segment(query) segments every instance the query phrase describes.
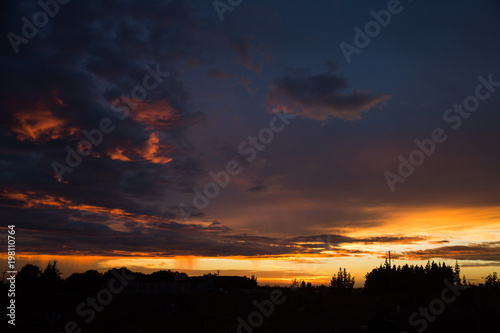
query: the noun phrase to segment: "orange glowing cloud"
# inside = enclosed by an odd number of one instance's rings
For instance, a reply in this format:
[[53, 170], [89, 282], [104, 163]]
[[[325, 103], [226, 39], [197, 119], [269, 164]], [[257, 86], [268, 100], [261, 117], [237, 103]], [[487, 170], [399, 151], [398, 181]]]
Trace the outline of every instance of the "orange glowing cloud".
[[145, 149], [143, 152], [143, 156], [145, 159], [154, 163], [164, 164], [169, 163], [173, 159], [167, 157], [161, 156], [161, 154], [168, 151], [165, 146], [162, 146], [159, 141], [158, 134], [154, 133], [151, 133], [149, 140], [146, 142]]
[[78, 132], [78, 129], [74, 127], [68, 127], [64, 120], [58, 118], [48, 109], [42, 107], [35, 109], [28, 109], [19, 111], [14, 114], [15, 123], [11, 129], [11, 131], [17, 134], [16, 139], [20, 141], [36, 141], [45, 142], [57, 139], [62, 137], [74, 135]]
[[173, 160], [169, 156], [173, 150], [171, 146], [160, 142], [159, 131], [164, 131], [178, 127], [181, 120], [180, 112], [174, 108], [165, 100], [153, 102], [149, 104], [145, 102], [135, 101], [136, 105], [131, 112], [130, 117], [137, 122], [143, 125], [146, 130], [152, 131], [147, 141], [140, 147], [116, 147], [109, 149], [106, 153], [111, 159], [125, 161], [139, 161], [143, 160], [158, 164], [167, 164]]
[[157, 223], [166, 222], [161, 218], [147, 215], [130, 213], [122, 209], [103, 207], [85, 204], [79, 204], [65, 198], [50, 195], [33, 191], [20, 192], [15, 190], [5, 189], [0, 192], [0, 198], [16, 201], [15, 206], [25, 209], [38, 208], [52, 208], [64, 210], [65, 209], [85, 212], [89, 213], [107, 215], [107, 225], [116, 230], [127, 230], [128, 228], [123, 226], [122, 223], [130, 222], [147, 224], [157, 222]]
[[134, 120], [144, 125], [149, 130], [161, 130], [176, 128], [181, 119], [181, 117], [178, 110], [174, 109], [168, 102], [163, 100], [161, 101], [157, 101], [151, 104], [148, 104], [144, 102], [139, 102], [136, 108], [132, 111], [131, 116]]
[[[14, 121], [11, 127], [11, 131], [17, 134], [16, 139], [20, 141], [33, 141], [46, 142], [57, 139], [62, 137], [74, 135], [78, 134], [78, 128], [69, 126], [64, 120], [55, 116], [51, 110], [53, 108], [66, 106], [65, 102], [60, 98], [57, 91], [53, 90], [46, 101], [40, 101], [24, 108], [18, 110], [13, 114]], [[14, 101], [7, 101], [7, 104], [12, 104]], [[15, 108], [15, 103], [11, 107]]]
[[106, 152], [111, 159], [125, 161], [139, 161], [143, 160], [158, 164], [166, 164], [172, 161], [172, 158], [166, 156], [170, 154], [173, 150], [171, 146], [166, 144], [162, 144], [159, 139], [159, 135], [156, 133], [151, 133], [148, 140], [140, 147], [136, 148], [124, 148], [116, 147]]
[[123, 150], [119, 148], [115, 148], [111, 150], [106, 153], [111, 157], [111, 159], [117, 160], [128, 161], [133, 161], [125, 155]]
[[112, 215], [129, 216], [134, 215], [119, 209], [111, 209], [97, 206], [81, 204], [76, 204], [62, 197], [58, 197], [46, 194], [39, 193], [32, 191], [21, 192], [12, 190], [5, 189], [0, 193], [0, 197], [13, 200], [20, 201], [23, 208], [55, 207], [56, 208], [71, 209], [91, 212], [94, 213], [107, 213]]

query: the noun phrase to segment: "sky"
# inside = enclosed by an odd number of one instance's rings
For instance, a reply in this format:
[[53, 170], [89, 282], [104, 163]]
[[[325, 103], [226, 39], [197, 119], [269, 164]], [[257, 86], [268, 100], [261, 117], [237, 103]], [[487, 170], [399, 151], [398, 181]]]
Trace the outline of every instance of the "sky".
[[477, 282], [500, 267], [500, 113], [500, 2], [491, 0], [465, 1], [265, 1], [261, 0], [203, 1], [47, 1], [44, 9], [35, 0], [2, 1], [0, 140], [1, 271], [7, 268], [7, 225], [15, 225], [17, 266], [32, 262], [42, 266], [55, 259], [65, 276], [89, 269], [105, 270], [124, 266], [143, 273], [167, 268], [198, 275], [219, 270], [221, 275], [256, 275], [260, 284], [288, 284], [293, 277], [325, 285], [341, 266], [356, 276], [356, 287], [362, 287], [366, 273], [383, 263], [389, 250], [396, 265], [425, 263], [429, 260], [460, 264], [469, 281]]

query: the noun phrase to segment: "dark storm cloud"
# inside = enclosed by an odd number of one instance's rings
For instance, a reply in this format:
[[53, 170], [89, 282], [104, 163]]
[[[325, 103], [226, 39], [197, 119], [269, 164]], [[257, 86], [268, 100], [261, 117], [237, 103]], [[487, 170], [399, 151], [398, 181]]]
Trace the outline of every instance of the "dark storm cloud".
[[438, 241], [431, 241], [428, 243], [435, 244], [445, 244], [451, 242], [448, 240], [440, 240]]
[[[282, 77], [276, 78], [270, 86], [269, 100], [272, 105], [281, 104], [287, 105], [290, 110], [295, 113], [304, 117], [319, 120], [326, 120], [332, 117], [348, 120], [361, 119], [361, 113], [365, 112], [389, 99], [391, 96], [380, 94], [376, 95], [369, 92], [355, 89], [347, 90], [349, 86], [347, 79], [340, 75], [336, 75], [328, 72], [326, 73], [303, 75], [289, 75]], [[333, 66], [330, 62], [328, 66]]]
[[235, 51], [239, 58], [240, 63], [246, 68], [258, 74], [262, 71], [262, 65], [255, 62], [253, 55], [258, 51], [258, 48], [253, 44], [249, 38], [243, 38], [239, 37], [235, 38], [228, 42], [228, 46], [234, 51]]
[[[333, 257], [353, 256], [372, 253], [362, 249], [362, 245], [375, 244], [409, 244], [425, 241], [426, 237], [406, 236], [384, 236], [356, 238], [333, 234], [324, 234], [295, 237], [270, 237], [255, 235], [240, 234], [218, 221], [208, 221], [204, 223], [185, 222], [181, 223], [159, 215], [149, 215], [127, 211], [74, 203], [62, 198], [52, 197], [44, 194], [11, 192], [3, 191], [1, 197], [3, 222], [10, 224], [17, 224], [23, 233], [23, 240], [26, 252], [44, 254], [89, 254], [109, 256], [115, 255], [116, 251], [148, 253], [153, 256], [173, 256], [177, 255], [214, 256], [274, 256], [303, 254]], [[451, 246], [405, 253], [404, 256], [412, 259], [445, 258], [467, 260], [479, 260], [498, 261], [500, 257], [498, 253], [499, 242], [465, 246]], [[359, 244], [359, 249], [344, 249], [340, 247], [345, 244]]]
[[[111, 208], [126, 209], [131, 212], [175, 217], [176, 213], [162, 212], [157, 198], [165, 193], [165, 188], [181, 191], [192, 186], [194, 177], [200, 172], [200, 163], [189, 155], [193, 148], [184, 132], [203, 118], [201, 113], [191, 109], [189, 95], [182, 81], [177, 77], [175, 67], [184, 62], [197, 61], [202, 58], [202, 44], [196, 39], [192, 17], [193, 9], [180, 1], [151, 1], [146, 5], [131, 1], [84, 2], [73, 1], [60, 8], [59, 12], [29, 43], [20, 45], [20, 53], [14, 54], [8, 40], [4, 40], [1, 67], [4, 74], [1, 97], [3, 101], [0, 114], [2, 140], [5, 144], [1, 150], [0, 179], [5, 186], [25, 191], [32, 190], [66, 198], [71, 201]], [[83, 163], [70, 174], [64, 174], [68, 184], [59, 184], [54, 181], [53, 161], [65, 162], [67, 144], [75, 150], [77, 142], [83, 139], [82, 130], [90, 131], [98, 127], [102, 118], [110, 118], [117, 129], [110, 134], [105, 134], [101, 145], [94, 147], [92, 155], [83, 158]], [[110, 109], [111, 101], [125, 94], [130, 95], [133, 88], [142, 83], [148, 65], [170, 74], [156, 89], [149, 91], [146, 99], [127, 119], [121, 120]], [[9, 13], [2, 22], [2, 31], [20, 32], [22, 24], [20, 17], [30, 17], [39, 9], [32, 0], [3, 3], [4, 10]], [[172, 159], [171, 163], [158, 163], [165, 156]]]
[[[227, 226], [214, 224], [207, 226], [177, 223], [177, 195], [191, 190], [201, 172], [200, 160], [192, 156], [195, 148], [184, 132], [204, 121], [204, 114], [193, 108], [191, 97], [182, 78], [181, 68], [204, 62], [206, 50], [212, 48], [197, 35], [202, 30], [193, 19], [194, 9], [182, 1], [151, 1], [146, 4], [130, 1], [88, 2], [74, 1], [61, 7], [59, 12], [27, 45], [21, 44], [19, 54], [14, 54], [7, 39], [3, 42], [0, 66], [2, 74], [0, 133], [3, 144], [0, 151], [0, 181], [3, 186], [0, 197], [3, 223], [14, 224], [25, 233], [25, 251], [34, 253], [111, 255], [114, 251], [149, 251], [166, 255], [188, 253], [194, 254], [207, 246], [206, 236], [231, 230]], [[65, 162], [67, 144], [75, 150], [78, 142], [86, 137], [81, 132], [96, 129], [103, 118], [110, 118], [116, 128], [111, 134], [104, 134], [102, 144], [93, 148], [92, 155], [83, 158], [82, 164], [64, 177], [65, 183], [57, 183], [51, 165], [52, 161]], [[148, 73], [146, 66], [170, 74], [141, 102], [131, 101], [139, 106], [131, 108], [128, 118], [122, 120], [110, 108], [112, 100], [130, 94]], [[3, 2], [2, 33], [21, 30], [21, 16], [31, 17], [39, 9], [33, 1]]]
[[249, 235], [243, 234], [239, 234], [241, 235], [229, 235], [225, 236], [226, 239], [237, 240], [235, 241], [252, 242], [272, 243], [276, 243], [281, 242], [281, 239], [277, 238], [261, 236]]
[[259, 181], [255, 182], [254, 186], [253, 186], [248, 189], [248, 191], [253, 192], [259, 192], [264, 191], [266, 190], [266, 186]]
[[362, 238], [356, 238], [339, 235], [331, 234], [321, 234], [321, 235], [296, 237], [291, 240], [295, 243], [306, 242], [309, 242], [313, 244], [322, 245], [326, 245], [325, 249], [326, 248], [331, 245], [337, 245], [351, 243], [373, 244], [376, 243], [395, 243], [410, 244], [415, 242], [427, 240], [425, 237], [414, 237], [410, 236], [404, 237], [391, 237], [385, 236]]
[[500, 262], [500, 242], [484, 242], [482, 243], [474, 243], [467, 245], [444, 246], [432, 249], [407, 252], [403, 253], [409, 258], [414, 259], [425, 260], [433, 258], [453, 259], [460, 260], [478, 260]]
[[474, 267], [472, 268], [479, 267], [496, 267], [500, 266], [500, 261], [498, 262], [480, 263], [467, 263], [469, 262], [461, 263], [460, 266], [464, 268]]
[[225, 79], [233, 77], [234, 76], [230, 74], [225, 72], [224, 70], [217, 68], [211, 68], [213, 69], [209, 69], [206, 71], [206, 75], [211, 78], [218, 79]]
[[[374, 243], [394, 243], [415, 241], [410, 237], [391, 237], [355, 238], [338, 235], [325, 235], [294, 237], [268, 237], [256, 235], [239, 234], [219, 221], [195, 222], [178, 222], [160, 214], [133, 213], [129, 210], [93, 206], [88, 203], [75, 203], [63, 198], [32, 192], [26, 193], [3, 190], [0, 196], [3, 221], [8, 224], [16, 224], [23, 231], [25, 252], [44, 254], [90, 254], [111, 256], [117, 251], [128, 251], [148, 253], [159, 256], [187, 255], [208, 256], [264, 256], [305, 254], [327, 256], [346, 256], [368, 253], [360, 249], [345, 250], [337, 247], [342, 244], [353, 243], [367, 244]], [[329, 254], [322, 254], [326, 249]]]

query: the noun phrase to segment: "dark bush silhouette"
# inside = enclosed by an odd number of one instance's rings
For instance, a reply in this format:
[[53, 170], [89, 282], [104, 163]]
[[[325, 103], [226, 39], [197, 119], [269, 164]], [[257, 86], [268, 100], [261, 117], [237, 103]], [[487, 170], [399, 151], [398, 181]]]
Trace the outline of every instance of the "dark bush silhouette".
[[75, 273], [65, 279], [66, 284], [68, 288], [83, 290], [92, 290], [100, 287], [102, 283], [104, 283], [103, 275], [96, 270], [89, 270], [83, 273]]
[[30, 264], [26, 264], [19, 272], [17, 276], [17, 281], [20, 283], [32, 286], [38, 284], [41, 276], [42, 272], [41, 268], [36, 265]]
[[185, 273], [181, 273], [177, 271], [173, 272], [171, 270], [165, 271], [167, 270], [162, 270], [151, 273], [149, 276], [149, 280], [153, 282], [159, 281], [163, 281], [170, 282], [175, 280], [176, 279], [184, 279], [188, 277], [189, 276]]

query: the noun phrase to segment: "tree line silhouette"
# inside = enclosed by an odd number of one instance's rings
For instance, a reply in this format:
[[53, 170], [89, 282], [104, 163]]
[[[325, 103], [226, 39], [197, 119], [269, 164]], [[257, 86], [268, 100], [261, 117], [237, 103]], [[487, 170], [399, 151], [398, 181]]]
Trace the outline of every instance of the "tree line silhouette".
[[[375, 295], [404, 292], [417, 293], [440, 290], [443, 286], [443, 281], [447, 280], [457, 285], [473, 286], [473, 284], [467, 281], [465, 276], [460, 277], [460, 267], [457, 261], [454, 267], [438, 262], [430, 261], [424, 266], [406, 264], [402, 266], [390, 265], [386, 259], [384, 264], [367, 273], [363, 291], [367, 295]], [[69, 288], [77, 288], [81, 290], [97, 288], [107, 281], [112, 278], [111, 270], [101, 273], [96, 270], [88, 270], [82, 273], [74, 273], [65, 279], [61, 277], [62, 273], [57, 267], [57, 261], [49, 261], [44, 270], [33, 264], [27, 264], [21, 269], [16, 278], [19, 284], [30, 287], [55, 287], [64, 285]], [[215, 280], [215, 287], [230, 289], [238, 288], [245, 289], [258, 288], [257, 278], [253, 276], [249, 277], [229, 277], [211, 273], [200, 276], [189, 277], [186, 273], [168, 270], [161, 270], [148, 274], [137, 272], [132, 272], [127, 269], [127, 273], [134, 274], [136, 282], [143, 282], [147, 283], [183, 281], [198, 282], [209, 280]], [[339, 268], [338, 272], [332, 276], [329, 286], [330, 293], [342, 295], [348, 295], [352, 293], [356, 279], [344, 268]], [[309, 282], [293, 279], [290, 287], [294, 289], [311, 290], [326, 290], [326, 286], [314, 286]], [[500, 280], [495, 272], [483, 278], [485, 287], [493, 287], [500, 288]]]
[[[88, 270], [82, 273], [73, 273], [65, 279], [61, 278], [62, 273], [57, 267], [57, 261], [49, 261], [44, 271], [39, 266], [32, 264], [26, 264], [19, 272], [16, 277], [17, 283], [23, 287], [34, 288], [56, 288], [58, 287], [83, 291], [97, 289], [113, 278], [112, 270], [101, 273], [96, 270]], [[134, 275], [134, 282], [144, 283], [167, 282], [165, 283], [180, 282], [199, 283], [204, 281], [211, 280], [215, 281], [214, 288], [224, 288], [228, 290], [237, 289], [249, 289], [258, 287], [257, 278], [252, 275], [251, 277], [243, 276], [220, 276], [216, 274], [209, 273], [202, 276], [189, 276], [185, 273], [176, 271], [166, 270], [155, 271], [149, 274], [138, 272], [133, 272], [125, 268], [127, 274]]]
[[365, 285], [364, 290], [365, 294], [385, 294], [393, 292], [400, 292], [405, 291], [415, 293], [439, 290], [443, 288], [443, 281], [446, 280], [456, 284], [461, 284], [459, 263], [457, 263], [454, 268], [443, 263], [437, 263], [428, 261], [425, 267], [417, 265], [411, 265], [406, 264], [402, 266], [391, 265], [386, 261], [384, 265], [374, 269], [366, 275]]

